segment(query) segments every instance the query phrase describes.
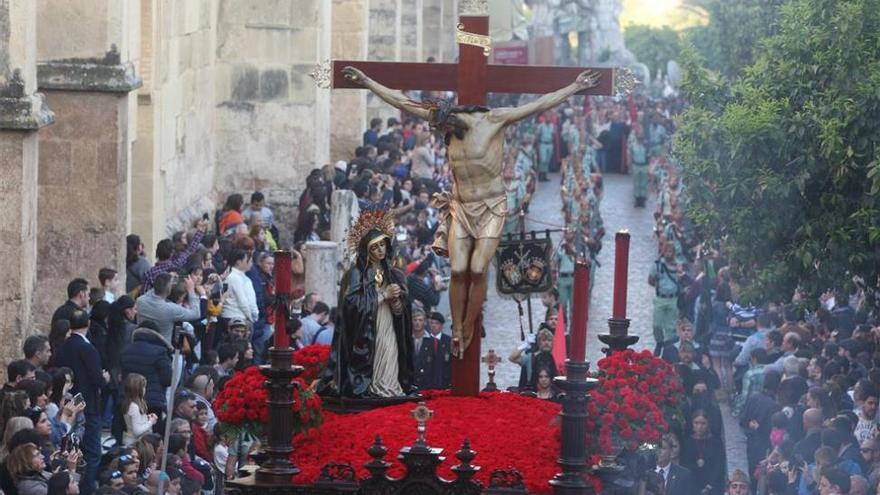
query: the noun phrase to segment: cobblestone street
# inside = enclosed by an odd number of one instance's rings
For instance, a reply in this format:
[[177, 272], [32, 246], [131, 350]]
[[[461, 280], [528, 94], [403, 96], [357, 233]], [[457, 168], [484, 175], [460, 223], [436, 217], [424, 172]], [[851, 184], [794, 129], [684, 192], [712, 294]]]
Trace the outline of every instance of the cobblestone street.
[[[631, 321], [630, 333], [641, 337], [635, 349], [653, 348], [654, 342], [651, 329], [653, 312], [653, 288], [647, 284], [647, 277], [656, 252], [656, 243], [653, 236], [653, 200], [644, 208], [635, 208], [632, 201], [630, 177], [611, 174], [604, 176], [605, 191], [601, 206], [606, 232], [593, 287], [590, 307], [587, 346], [587, 358], [594, 364], [602, 357], [598, 334], [608, 332], [607, 320], [611, 315], [613, 292], [614, 233], [625, 228], [631, 235], [627, 313]], [[497, 293], [494, 286], [495, 275], [493, 269], [488, 299], [484, 313], [487, 336], [482, 345], [483, 354], [492, 348], [504, 361], [497, 367], [496, 382], [501, 389], [518, 384], [520, 367], [507, 361], [507, 356], [520, 344], [520, 329], [516, 302]], [[549, 182], [540, 184], [532, 202], [527, 219], [526, 230], [541, 230], [561, 227], [559, 176], [554, 174]], [[738, 468], [745, 470], [745, 440], [735, 420], [730, 415], [728, 405], [722, 404], [725, 426], [729, 471]], [[532, 297], [532, 317], [534, 328], [543, 320], [545, 309], [538, 295]], [[482, 385], [487, 381], [487, 369], [484, 363], [481, 370]], [[527, 334], [529, 329], [526, 313], [522, 323]], [[562, 234], [553, 234], [554, 246]]]

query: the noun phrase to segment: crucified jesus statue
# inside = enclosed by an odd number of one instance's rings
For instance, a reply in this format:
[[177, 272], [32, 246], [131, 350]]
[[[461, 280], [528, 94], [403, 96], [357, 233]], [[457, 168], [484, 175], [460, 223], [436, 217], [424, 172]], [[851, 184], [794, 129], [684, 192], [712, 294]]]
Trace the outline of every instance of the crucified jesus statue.
[[455, 106], [447, 102], [418, 102], [411, 100], [399, 91], [385, 87], [367, 76], [361, 70], [348, 66], [343, 71], [347, 79], [363, 86], [392, 106], [429, 122], [431, 126], [446, 135], [449, 162], [454, 178], [453, 192], [439, 206], [448, 208], [446, 229], [438, 229], [438, 241], [434, 244], [435, 251], [448, 250], [452, 274], [449, 289], [452, 318], [453, 354], [460, 359], [471, 341], [481, 313], [487, 290], [486, 272], [498, 246], [507, 212], [507, 206], [502, 174], [502, 160], [505, 129], [510, 125], [537, 113], [551, 109], [577, 93], [598, 86], [599, 75], [590, 70], [584, 71], [569, 85], [519, 107], [491, 109], [479, 106]]

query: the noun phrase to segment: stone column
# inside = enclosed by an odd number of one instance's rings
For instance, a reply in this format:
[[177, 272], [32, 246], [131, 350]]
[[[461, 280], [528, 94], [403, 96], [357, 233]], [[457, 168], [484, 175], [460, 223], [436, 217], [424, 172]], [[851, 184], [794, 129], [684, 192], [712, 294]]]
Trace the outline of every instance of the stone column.
[[337, 253], [338, 267], [335, 278], [338, 286], [346, 270], [349, 268], [351, 259], [354, 253], [348, 253], [347, 239], [349, 230], [359, 217], [360, 210], [356, 195], [350, 190], [335, 190], [332, 195], [331, 224], [330, 238], [337, 246]]
[[4, 337], [0, 347], [0, 374], [4, 374], [7, 362], [20, 357], [23, 339], [28, 335], [47, 328], [35, 329], [32, 324], [31, 309], [36, 281], [37, 235], [37, 212], [38, 130], [54, 121], [54, 114], [48, 109], [43, 95], [36, 93], [36, 9], [32, 0], [11, 0], [0, 3], [0, 195], [9, 205], [0, 221], [0, 257], [8, 262], [0, 283], [0, 332]]
[[[330, 130], [332, 131], [329, 154], [331, 162], [341, 159], [349, 160], [353, 156], [355, 148], [362, 144], [362, 134], [366, 127], [366, 91], [362, 90], [332, 91], [330, 105]], [[368, 25], [369, 13], [368, 2], [361, 0], [332, 0], [331, 59], [363, 59], [367, 56]], [[324, 163], [315, 163], [318, 168]]]
[[302, 253], [305, 266], [305, 286], [307, 292], [316, 292], [331, 308], [336, 304], [338, 291], [337, 277], [333, 276], [339, 271], [338, 260], [337, 243], [326, 241], [306, 242]]
[[336, 190], [332, 192], [331, 226], [331, 230], [330, 235], [331, 241], [341, 244], [345, 243], [349, 229], [359, 217], [360, 210], [356, 195], [350, 190], [345, 189], [343, 190]]
[[33, 309], [35, 322], [47, 325], [54, 308], [66, 299], [66, 285], [73, 277], [82, 277], [97, 285], [98, 269], [111, 266], [124, 275], [125, 261], [125, 238], [128, 228], [128, 181], [136, 106], [128, 94], [142, 85], [130, 60], [129, 38], [138, 32], [132, 27], [140, 11], [125, 0], [37, 0], [39, 20], [37, 82], [56, 114], [56, 124], [41, 134], [39, 163], [37, 288]]

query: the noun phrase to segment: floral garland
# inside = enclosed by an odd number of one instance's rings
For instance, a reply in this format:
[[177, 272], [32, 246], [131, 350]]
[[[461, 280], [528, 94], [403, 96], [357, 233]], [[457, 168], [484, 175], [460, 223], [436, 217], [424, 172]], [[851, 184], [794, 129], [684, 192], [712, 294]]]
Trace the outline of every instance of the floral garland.
[[304, 372], [299, 376], [305, 383], [311, 383], [322, 375], [327, 365], [329, 358], [331, 349], [331, 345], [316, 344], [303, 347], [295, 351], [293, 357], [293, 364], [304, 367]]
[[[267, 400], [269, 391], [265, 388], [265, 379], [258, 366], [252, 366], [243, 371], [236, 372], [214, 399], [213, 406], [222, 431], [236, 439], [243, 434], [249, 434], [258, 438], [262, 437], [264, 426], [269, 420]], [[292, 381], [296, 384], [293, 393], [293, 403], [291, 409], [293, 416], [295, 433], [302, 433], [319, 427], [323, 420], [320, 397], [313, 391], [303, 379], [297, 378]]]
[[658, 444], [662, 434], [668, 432], [671, 424], [681, 423], [683, 417], [680, 408], [683, 401], [683, 386], [672, 366], [647, 350], [640, 351], [626, 350], [600, 360], [598, 364], [598, 375], [599, 385], [591, 392], [592, 398], [588, 405], [587, 428], [600, 453], [614, 455], [623, 447], [634, 450], [641, 444]]

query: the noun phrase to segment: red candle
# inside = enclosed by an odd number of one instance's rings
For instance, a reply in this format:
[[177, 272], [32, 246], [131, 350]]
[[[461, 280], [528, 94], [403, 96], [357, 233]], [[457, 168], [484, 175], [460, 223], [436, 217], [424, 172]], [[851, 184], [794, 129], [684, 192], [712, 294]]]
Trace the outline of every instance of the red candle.
[[288, 310], [281, 305], [287, 304], [292, 288], [292, 270], [291, 266], [292, 260], [290, 251], [282, 251], [280, 250], [275, 252], [275, 292], [277, 299], [275, 314], [273, 344], [276, 349], [282, 349], [289, 348], [290, 342], [286, 329], [285, 316]]
[[617, 319], [625, 319], [626, 315], [628, 272], [628, 265], [630, 238], [628, 231], [624, 230], [616, 233], [615, 240], [616, 244], [615, 259], [614, 291], [613, 304], [613, 313], [612, 318]]
[[586, 339], [588, 322], [590, 271], [590, 267], [582, 260], [578, 260], [575, 266], [574, 277], [574, 285], [571, 306], [572, 315], [571, 328], [571, 350], [570, 357], [572, 362], [581, 362], [585, 361], [586, 348]]

